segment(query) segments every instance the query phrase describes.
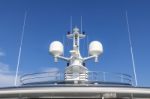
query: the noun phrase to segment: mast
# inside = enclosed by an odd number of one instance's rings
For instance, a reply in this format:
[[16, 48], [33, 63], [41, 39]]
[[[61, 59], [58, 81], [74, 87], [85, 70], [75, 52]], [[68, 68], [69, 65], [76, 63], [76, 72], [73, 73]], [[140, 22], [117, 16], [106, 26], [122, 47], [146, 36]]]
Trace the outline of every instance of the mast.
[[88, 69], [84, 66], [84, 62], [87, 60], [94, 58], [95, 58], [95, 62], [99, 61], [98, 60], [98, 56], [103, 53], [103, 49], [102, 44], [98, 41], [92, 41], [89, 45], [89, 55], [91, 56], [83, 57], [81, 56], [80, 49], [80, 39], [82, 39], [86, 37], [86, 35], [79, 30], [80, 29], [76, 27], [74, 28], [73, 29], [73, 34], [72, 32], [67, 34], [67, 38], [73, 40], [73, 47], [71, 51], [70, 49], [70, 55], [71, 53], [70, 57], [61, 56], [63, 55], [64, 48], [63, 50], [63, 45], [62, 43], [58, 41], [54, 41], [50, 44], [50, 48], [49, 49], [50, 53], [54, 56], [55, 60], [56, 63], [58, 59], [60, 59], [64, 60], [68, 62], [68, 66], [65, 69], [65, 80], [69, 80], [78, 81], [78, 80], [87, 81], [88, 79]]

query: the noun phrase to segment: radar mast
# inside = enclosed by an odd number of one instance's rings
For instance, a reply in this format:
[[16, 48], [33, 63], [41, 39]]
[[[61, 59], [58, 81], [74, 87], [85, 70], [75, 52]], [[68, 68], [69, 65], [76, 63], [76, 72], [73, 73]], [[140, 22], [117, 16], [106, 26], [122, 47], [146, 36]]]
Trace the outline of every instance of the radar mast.
[[59, 60], [57, 59], [62, 59], [68, 62], [68, 66], [65, 69], [65, 80], [68, 81], [87, 81], [88, 79], [88, 71], [87, 67], [84, 66], [84, 62], [87, 60], [94, 58], [95, 58], [95, 62], [99, 61], [98, 60], [98, 56], [103, 53], [103, 48], [102, 44], [98, 41], [92, 41], [89, 45], [89, 55], [91, 56], [83, 57], [81, 56], [80, 49], [80, 39], [82, 39], [86, 37], [86, 35], [85, 34], [80, 32], [79, 28], [75, 27], [73, 30], [73, 33], [68, 33], [67, 36], [68, 39], [72, 39], [73, 41], [73, 49], [71, 50], [70, 51], [71, 56], [69, 57], [62, 56], [63, 50], [64, 52], [63, 45], [61, 42], [57, 41], [53, 41], [50, 45], [50, 50], [49, 48], [50, 53], [54, 56], [55, 60], [56, 63]]

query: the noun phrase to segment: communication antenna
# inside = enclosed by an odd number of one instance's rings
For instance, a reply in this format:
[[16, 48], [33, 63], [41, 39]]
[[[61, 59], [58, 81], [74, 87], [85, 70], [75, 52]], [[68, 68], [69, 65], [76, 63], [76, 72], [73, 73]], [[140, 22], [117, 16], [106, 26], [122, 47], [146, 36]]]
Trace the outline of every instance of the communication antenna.
[[[66, 46], [65, 41], [65, 37], [63, 35], [63, 42], [64, 48], [65, 50], [65, 44]], [[63, 57], [65, 55], [63, 51]]]
[[16, 70], [15, 79], [14, 85], [17, 86], [18, 73], [20, 62], [21, 53], [22, 49], [22, 45], [24, 36], [24, 31], [26, 23], [27, 12], [25, 12], [23, 24], [22, 30], [21, 35], [22, 33], [21, 37], [21, 41], [19, 51], [18, 57]]
[[137, 80], [137, 76], [136, 71], [135, 62], [133, 50], [132, 43], [131, 35], [130, 28], [128, 20], [128, 14], [126, 10], [126, 20], [128, 33], [129, 42], [130, 46], [130, 50], [132, 59], [132, 63], [134, 75], [135, 85], [136, 87], [138, 85]]
[[[86, 39], [86, 46], [88, 51], [89, 48], [88, 43], [89, 45], [89, 39], [87, 34]], [[89, 52], [87, 52], [88, 57], [89, 56]]]
[[[80, 28], [81, 28], [80, 32], [83, 33], [83, 26], [82, 22], [83, 24], [82, 15], [80, 18], [81, 23], [80, 24]], [[86, 46], [85, 47], [86, 43], [85, 45], [85, 40], [84, 38], [83, 45], [83, 50], [85, 50]], [[85, 55], [85, 51], [83, 51], [83, 55]]]
[[83, 40], [83, 44], [82, 48], [84, 51], [83, 50], [83, 55], [86, 56], [86, 51], [84, 50], [88, 50], [86, 48], [86, 39]]
[[72, 34], [72, 16], [70, 16], [70, 31]]
[[82, 15], [81, 17], [81, 34], [82, 32]]

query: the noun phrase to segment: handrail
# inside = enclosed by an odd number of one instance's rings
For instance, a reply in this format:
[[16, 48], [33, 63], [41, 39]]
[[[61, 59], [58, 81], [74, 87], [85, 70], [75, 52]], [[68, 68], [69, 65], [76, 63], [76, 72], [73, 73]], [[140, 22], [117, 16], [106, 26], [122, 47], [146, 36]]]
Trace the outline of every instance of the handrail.
[[[51, 71], [49, 72], [43, 72], [37, 73], [27, 74], [20, 77], [20, 80], [21, 84], [34, 83], [39, 82], [41, 82], [48, 81], [46, 82], [57, 81], [55, 82], [60, 81], [64, 81], [65, 79], [65, 72], [63, 71]], [[108, 72], [94, 71], [88, 71], [87, 75], [88, 74], [87, 78], [88, 76], [88, 81], [94, 81], [109, 82], [124, 83], [133, 85], [132, 84], [132, 77], [129, 75], [121, 73], [112, 73]]]

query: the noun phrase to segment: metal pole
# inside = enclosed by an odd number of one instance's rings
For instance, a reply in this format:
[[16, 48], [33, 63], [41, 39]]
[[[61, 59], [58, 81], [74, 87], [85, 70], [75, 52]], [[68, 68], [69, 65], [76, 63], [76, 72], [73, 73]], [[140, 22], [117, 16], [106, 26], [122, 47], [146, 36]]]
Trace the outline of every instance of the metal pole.
[[132, 45], [131, 34], [128, 20], [128, 14], [126, 10], [126, 20], [127, 24], [128, 34], [129, 39], [130, 49], [132, 61], [133, 70], [135, 82], [135, 86], [137, 86], [138, 85], [137, 80], [137, 76], [136, 71], [135, 62], [133, 50]]

